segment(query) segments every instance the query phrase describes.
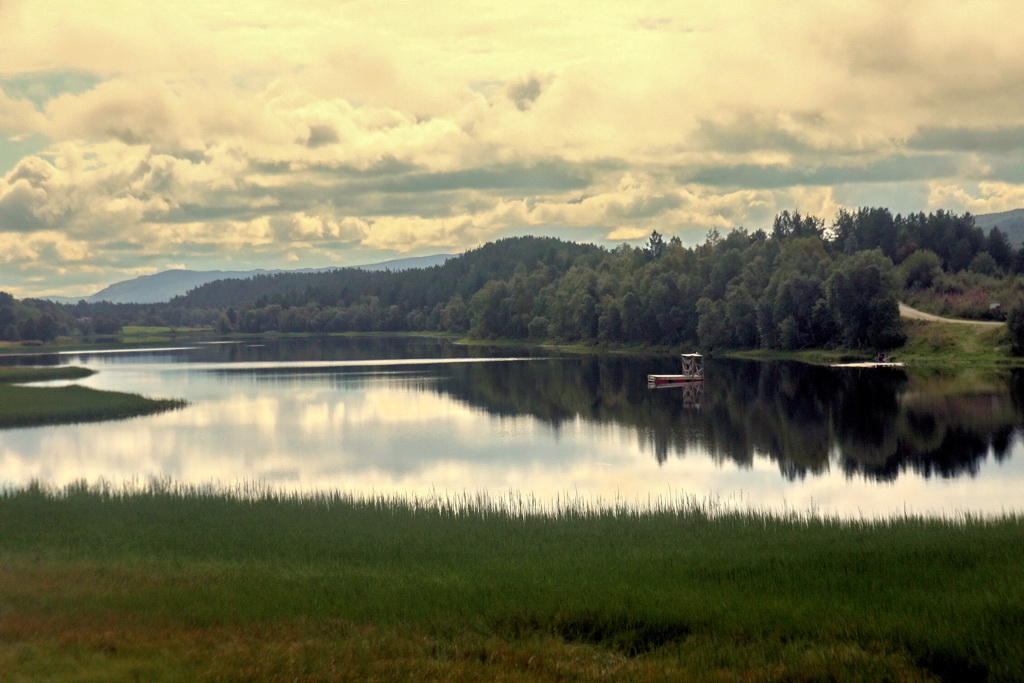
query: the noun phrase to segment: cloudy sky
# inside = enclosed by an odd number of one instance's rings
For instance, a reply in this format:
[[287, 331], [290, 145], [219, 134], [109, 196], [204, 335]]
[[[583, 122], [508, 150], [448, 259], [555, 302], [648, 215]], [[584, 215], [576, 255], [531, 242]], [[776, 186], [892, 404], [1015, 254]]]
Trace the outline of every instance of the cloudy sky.
[[459, 252], [507, 235], [542, 234], [609, 245], [642, 239], [654, 229], [695, 245], [711, 229], [768, 227], [775, 212], [793, 208], [830, 219], [839, 207], [888, 206], [896, 212], [948, 210], [978, 214], [1024, 207], [1024, 10], [1017, 1], [655, 1], [280, 1], [0, 0], [0, 288], [17, 296], [90, 294], [113, 282], [172, 268], [204, 270], [343, 266], [418, 255]]

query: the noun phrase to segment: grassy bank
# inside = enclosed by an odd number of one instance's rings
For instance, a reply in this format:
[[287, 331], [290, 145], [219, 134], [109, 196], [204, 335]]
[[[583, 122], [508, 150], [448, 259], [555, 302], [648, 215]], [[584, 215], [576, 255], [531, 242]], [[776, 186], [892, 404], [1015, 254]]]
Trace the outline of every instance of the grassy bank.
[[[904, 328], [907, 335], [907, 344], [891, 351], [890, 360], [917, 366], [933, 366], [952, 367], [1024, 365], [1024, 358], [1016, 358], [1010, 355], [1006, 327], [990, 328], [970, 325], [916, 320], [903, 320]], [[743, 351], [731, 351], [721, 354], [733, 357], [760, 360], [794, 360], [817, 364], [827, 364], [872, 359], [873, 353], [869, 351], [810, 349], [799, 351], [757, 350]]]
[[[700, 351], [695, 347], [680, 347], [634, 344], [591, 344], [560, 342], [548, 340], [496, 339], [474, 339], [459, 333], [435, 332], [353, 332], [318, 335], [306, 333], [217, 334], [210, 328], [125, 327], [121, 334], [107, 338], [103, 341], [64, 338], [49, 344], [24, 346], [11, 342], [0, 342], [0, 351], [13, 354], [50, 352], [59, 350], [105, 348], [144, 348], [151, 345], [190, 342], [200, 340], [238, 340], [325, 337], [367, 337], [392, 336], [446, 339], [460, 345], [543, 348], [564, 354], [670, 355]], [[1024, 365], [1024, 358], [1011, 357], [1005, 327], [989, 328], [960, 324], [903, 319], [908, 343], [892, 351], [892, 359], [913, 364], [972, 365]], [[870, 360], [875, 352], [868, 350], [831, 349], [811, 349], [796, 351], [754, 349], [750, 350], [718, 350], [707, 354], [762, 360], [796, 360], [818, 364], [827, 364], [859, 360]]]
[[19, 383], [64, 379], [76, 379], [90, 375], [94, 372], [85, 368], [65, 367], [43, 368], [0, 367], [0, 429], [4, 428], [110, 420], [150, 414], [183, 407], [185, 401], [166, 399], [153, 399], [129, 393], [104, 391], [73, 385], [58, 387], [41, 387], [23, 386]]
[[720, 354], [727, 357], [752, 360], [773, 361], [791, 360], [820, 365], [827, 365], [845, 362], [862, 361], [870, 360], [874, 354], [867, 352], [857, 352], [846, 350], [833, 350], [811, 349], [810, 350], [794, 351], [762, 350], [731, 351]]
[[908, 339], [904, 347], [894, 353], [907, 362], [936, 363], [946, 365], [1023, 363], [1024, 359], [1011, 357], [1009, 350], [1009, 342], [1006, 327], [989, 328], [971, 325], [905, 320], [904, 324]]
[[124, 492], [78, 486], [57, 493], [33, 487], [0, 494], [0, 669], [25, 680], [324, 680], [342, 678], [389, 680], [965, 680], [1019, 680], [1024, 653], [1024, 521], [1019, 518], [863, 522], [727, 513], [684, 501], [647, 512], [627, 507], [597, 510], [570, 500], [541, 515], [520, 500], [352, 500], [343, 496], [297, 497], [166, 488]]
[[0, 366], [0, 384], [33, 382], [53, 380], [70, 380], [83, 378], [92, 375], [95, 371], [84, 368], [70, 366], [48, 367], [30, 367], [16, 366], [8, 367]]
[[[1010, 346], [1005, 327], [991, 328], [961, 324], [904, 319], [903, 323], [907, 338], [906, 344], [891, 351], [890, 360], [916, 365], [966, 366], [1024, 365], [1024, 358], [1016, 358], [1010, 355]], [[872, 350], [839, 349], [808, 349], [795, 351], [755, 349], [704, 351], [706, 355], [770, 361], [793, 360], [815, 364], [831, 364], [856, 361], [870, 361], [875, 354]], [[610, 353], [628, 355], [675, 355], [685, 352], [694, 352], [700, 349], [634, 345], [602, 345], [524, 342], [520, 340], [478, 340], [462, 339], [459, 343], [469, 345], [542, 346], [561, 353], [576, 354]]]
[[131, 348], [135, 347], [142, 348], [155, 345], [178, 344], [220, 338], [211, 327], [168, 327], [146, 326], [125, 326], [120, 332], [112, 335], [72, 336], [63, 336], [49, 342], [29, 341], [0, 341], [0, 353], [13, 355], [49, 353], [55, 351], [101, 349], [116, 347]]

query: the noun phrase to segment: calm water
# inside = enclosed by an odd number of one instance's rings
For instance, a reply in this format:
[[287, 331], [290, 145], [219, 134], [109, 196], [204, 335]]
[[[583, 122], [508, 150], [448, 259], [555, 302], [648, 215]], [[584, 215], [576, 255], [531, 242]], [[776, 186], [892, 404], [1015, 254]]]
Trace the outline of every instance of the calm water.
[[898, 371], [836, 370], [798, 364], [708, 360], [704, 387], [648, 390], [645, 375], [678, 371], [674, 358], [524, 357], [523, 350], [460, 347], [429, 339], [333, 339], [217, 344], [117, 353], [73, 353], [32, 358], [34, 364], [76, 364], [100, 371], [79, 383], [92, 387], [187, 399], [192, 405], [180, 411], [116, 422], [0, 431], [0, 482], [11, 486], [37, 479], [57, 485], [78, 479], [143, 480], [155, 476], [193, 483], [261, 481], [283, 489], [334, 489], [370, 493], [524, 493], [545, 501], [569, 495], [640, 503], [686, 495], [737, 505], [873, 516], [905, 511], [940, 513], [1022, 511], [1024, 374], [1005, 372], [919, 376]]

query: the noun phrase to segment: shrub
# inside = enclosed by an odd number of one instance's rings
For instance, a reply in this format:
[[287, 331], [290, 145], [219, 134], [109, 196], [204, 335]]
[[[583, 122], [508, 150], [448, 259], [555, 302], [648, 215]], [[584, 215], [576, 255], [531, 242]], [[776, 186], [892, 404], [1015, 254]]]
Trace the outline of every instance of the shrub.
[[1007, 324], [1007, 330], [1011, 345], [1011, 353], [1016, 356], [1024, 356], [1024, 302], [1019, 302], [1012, 307], [1008, 315]]
[[923, 289], [931, 287], [938, 276], [942, 274], [941, 265], [941, 260], [933, 251], [923, 249], [914, 252], [904, 260], [900, 268], [905, 287], [912, 289]]

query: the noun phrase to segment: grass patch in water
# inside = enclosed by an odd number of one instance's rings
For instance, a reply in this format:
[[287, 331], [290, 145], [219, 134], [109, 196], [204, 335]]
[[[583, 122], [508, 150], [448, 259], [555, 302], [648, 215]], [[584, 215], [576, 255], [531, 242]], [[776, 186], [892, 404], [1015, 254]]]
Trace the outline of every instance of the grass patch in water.
[[732, 512], [686, 499], [645, 508], [616, 503], [609, 506], [570, 499], [545, 506], [515, 497], [495, 501], [484, 496], [356, 498], [342, 494], [285, 494], [252, 487], [229, 490], [156, 485], [140, 488], [77, 485], [56, 491], [33, 485], [0, 494], [0, 594], [0, 666], [19, 675], [76, 681], [87, 668], [94, 678], [128, 678], [128, 669], [145, 678], [390, 678], [441, 680], [672, 679], [697, 680], [1019, 680], [1024, 653], [1024, 523], [1021, 517], [928, 519], [909, 516], [879, 521], [846, 521], [809, 515]]
[[95, 371], [85, 368], [71, 366], [47, 367], [0, 366], [0, 383], [20, 383], [57, 380], [67, 380], [84, 378], [93, 375]]
[[0, 429], [7, 428], [112, 420], [151, 414], [184, 407], [186, 401], [169, 399], [153, 399], [130, 393], [105, 391], [74, 385], [58, 387], [43, 387], [23, 386], [18, 383], [81, 378], [94, 374], [91, 370], [73, 367], [38, 368], [16, 367], [2, 367], [0, 371]]

